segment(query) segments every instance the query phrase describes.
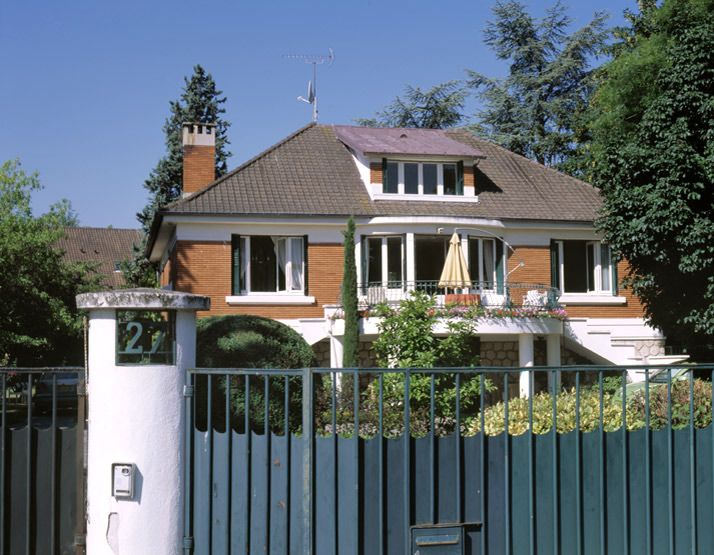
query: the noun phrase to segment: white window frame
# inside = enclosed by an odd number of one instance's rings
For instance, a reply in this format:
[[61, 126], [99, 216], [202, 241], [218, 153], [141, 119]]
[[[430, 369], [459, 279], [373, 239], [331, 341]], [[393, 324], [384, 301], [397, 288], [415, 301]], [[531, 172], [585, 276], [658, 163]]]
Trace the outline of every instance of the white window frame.
[[[563, 295], [581, 295], [604, 296], [613, 296], [612, 286], [614, 279], [614, 264], [611, 260], [609, 272], [610, 287], [606, 289], [602, 289], [602, 263], [601, 256], [602, 250], [603, 242], [598, 240], [585, 241], [586, 254], [585, 258], [586, 262], [585, 270], [587, 274], [588, 282], [592, 282], [594, 288], [585, 293], [581, 292], [568, 292], [565, 279], [564, 242], [569, 240], [557, 240], [559, 264], [558, 268], [560, 285]], [[588, 268], [587, 248], [593, 248], [593, 252], [594, 268]]]
[[[382, 184], [381, 194], [387, 197], [395, 197], [398, 195], [404, 196], [409, 198], [422, 197], [426, 199], [438, 197], [443, 197], [447, 199], [460, 199], [466, 197], [466, 187], [463, 185], [461, 194], [448, 195], [444, 194], [444, 165], [454, 165], [458, 180], [458, 161], [449, 161], [441, 162], [423, 161], [405, 160], [387, 159], [387, 164], [395, 162], [398, 166], [398, 176], [397, 193], [389, 193], [384, 190], [384, 184]], [[405, 193], [405, 164], [416, 164], [418, 167], [418, 193]], [[424, 194], [424, 177], [423, 168], [424, 164], [436, 165], [437, 190], [435, 194]]]
[[388, 275], [389, 264], [388, 257], [388, 239], [398, 238], [400, 242], [400, 265], [402, 276], [402, 288], [406, 282], [406, 278], [404, 269], [405, 261], [405, 242], [403, 236], [399, 235], [379, 235], [377, 236], [371, 236], [366, 238], [367, 243], [365, 257], [365, 282], [370, 285], [375, 285], [375, 283], [368, 280], [370, 274], [369, 263], [370, 241], [381, 241], [380, 250], [381, 248], [381, 287], [388, 287], [389, 282]]
[[300, 239], [300, 243], [303, 254], [305, 250], [304, 240], [304, 236], [267, 236], [274, 241], [286, 241], [286, 261], [284, 270], [285, 278], [285, 290], [279, 289], [279, 279], [277, 279], [280, 269], [279, 262], [276, 255], [276, 291], [252, 291], [251, 282], [250, 259], [251, 261], [251, 239], [257, 235], [241, 236], [241, 252], [242, 266], [241, 271], [244, 272], [244, 278], [241, 283], [241, 295], [257, 295], [261, 296], [277, 294], [278, 295], [304, 295], [305, 271], [305, 257], [303, 256], [301, 271], [303, 287], [299, 289], [292, 288], [292, 268], [294, 261], [292, 254], [293, 239]]

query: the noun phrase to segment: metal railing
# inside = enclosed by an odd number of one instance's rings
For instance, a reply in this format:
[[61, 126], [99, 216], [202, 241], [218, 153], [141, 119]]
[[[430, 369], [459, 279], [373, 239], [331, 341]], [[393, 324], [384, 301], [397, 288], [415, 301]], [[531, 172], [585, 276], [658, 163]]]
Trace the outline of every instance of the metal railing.
[[464, 289], [439, 287], [439, 282], [434, 280], [370, 282], [358, 285], [358, 304], [364, 308], [371, 308], [381, 303], [395, 304], [409, 297], [412, 291], [421, 291], [434, 296], [438, 306], [457, 305], [478, 305], [487, 308], [501, 308], [530, 307], [536, 309], [550, 310], [559, 308], [560, 291], [556, 288], [543, 284], [531, 283], [509, 282], [505, 284], [498, 284], [491, 282], [472, 282], [472, 287]]
[[84, 518], [85, 370], [80, 367], [46, 368], [12, 368], [0, 368], [0, 553], [84, 553]]
[[[690, 366], [502, 368], [256, 370], [252, 369], [193, 369], [187, 374], [193, 396], [187, 400], [187, 545], [196, 545], [196, 553], [251, 552], [257, 546], [270, 552], [333, 553], [344, 551], [381, 554], [409, 552], [414, 527], [460, 526], [471, 535], [463, 553], [653, 553], [653, 546], [668, 546], [670, 553], [714, 553], [714, 531], [710, 521], [714, 505], [714, 429], [712, 417], [714, 365]], [[526, 399], [518, 397], [518, 381], [527, 378], [531, 393]], [[628, 378], [640, 375], [644, 381], [632, 384]]]

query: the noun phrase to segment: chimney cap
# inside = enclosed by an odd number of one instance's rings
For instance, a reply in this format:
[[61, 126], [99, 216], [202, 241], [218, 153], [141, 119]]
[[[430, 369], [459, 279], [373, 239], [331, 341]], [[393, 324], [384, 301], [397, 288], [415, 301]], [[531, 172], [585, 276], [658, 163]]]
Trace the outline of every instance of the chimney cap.
[[182, 124], [182, 142], [184, 146], [215, 146], [215, 130], [216, 124], [210, 123], [194, 123], [186, 122]]

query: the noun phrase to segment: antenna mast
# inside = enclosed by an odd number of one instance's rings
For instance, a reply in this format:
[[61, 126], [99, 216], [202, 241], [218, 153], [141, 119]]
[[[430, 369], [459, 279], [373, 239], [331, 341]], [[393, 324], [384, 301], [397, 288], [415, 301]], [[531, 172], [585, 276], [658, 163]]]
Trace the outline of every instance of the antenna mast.
[[312, 104], [313, 110], [312, 121], [317, 123], [318, 117], [317, 88], [316, 83], [316, 71], [317, 65], [321, 65], [327, 62], [328, 66], [334, 62], [334, 52], [330, 47], [327, 55], [307, 55], [297, 54], [285, 55], [284, 58], [301, 60], [305, 63], [312, 64], [313, 68], [313, 78], [308, 84], [307, 97], [298, 96], [297, 99], [308, 104]]

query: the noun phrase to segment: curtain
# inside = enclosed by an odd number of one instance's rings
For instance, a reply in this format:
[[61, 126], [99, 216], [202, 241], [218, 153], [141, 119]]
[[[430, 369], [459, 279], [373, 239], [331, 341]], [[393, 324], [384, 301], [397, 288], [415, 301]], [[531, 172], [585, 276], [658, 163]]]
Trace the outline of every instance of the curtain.
[[291, 238], [291, 247], [290, 251], [291, 261], [291, 268], [292, 290], [303, 290], [304, 286], [303, 277], [304, 255], [303, 238]]
[[286, 284], [286, 265], [287, 261], [286, 242], [285, 238], [271, 237], [274, 245], [274, 251], [276, 256], [278, 269], [278, 291], [283, 291], [287, 289]]

